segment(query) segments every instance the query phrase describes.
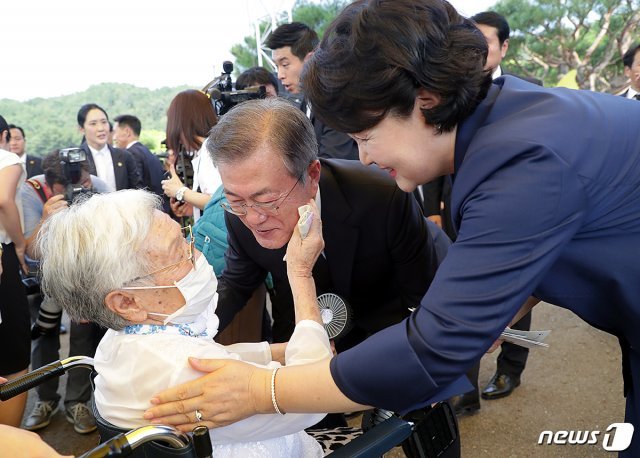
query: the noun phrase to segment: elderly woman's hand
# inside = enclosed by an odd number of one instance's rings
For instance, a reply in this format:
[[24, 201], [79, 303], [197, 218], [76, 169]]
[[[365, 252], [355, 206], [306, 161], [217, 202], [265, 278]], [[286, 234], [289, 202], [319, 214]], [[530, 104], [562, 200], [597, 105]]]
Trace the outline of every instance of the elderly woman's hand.
[[171, 176], [169, 179], [164, 180], [160, 181], [164, 192], [168, 197], [175, 198], [177, 191], [184, 186], [177, 174], [175, 168], [174, 164], [170, 164], [169, 168], [169, 172]]
[[[158, 424], [166, 424], [173, 425], [185, 432], [191, 432], [196, 425], [204, 425], [210, 428], [225, 426], [258, 413], [273, 413], [270, 397], [270, 371], [236, 360], [202, 360], [189, 357], [189, 362], [194, 369], [210, 373], [197, 379], [166, 390], [156, 395], [150, 402], [155, 405], [144, 413], [144, 418]], [[196, 410], [202, 420], [197, 419]]]
[[287, 270], [288, 276], [290, 281], [297, 277], [312, 277], [312, 270], [318, 257], [324, 248], [324, 241], [322, 235], [322, 224], [317, 206], [313, 199], [309, 201], [313, 215], [311, 226], [307, 235], [303, 241], [297, 224], [294, 230], [292, 236], [288, 244], [286, 254]]

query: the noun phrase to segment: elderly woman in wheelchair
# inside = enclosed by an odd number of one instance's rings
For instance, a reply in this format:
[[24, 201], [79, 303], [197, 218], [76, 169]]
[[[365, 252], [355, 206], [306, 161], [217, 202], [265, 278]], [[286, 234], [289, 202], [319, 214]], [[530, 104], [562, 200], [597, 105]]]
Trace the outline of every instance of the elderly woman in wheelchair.
[[[276, 373], [281, 364], [292, 365], [317, 361], [332, 357], [329, 341], [320, 319], [314, 291], [305, 291], [295, 296], [296, 329], [288, 344], [246, 343], [224, 346], [213, 341], [218, 325], [216, 314], [216, 278], [211, 267], [176, 222], [160, 211], [160, 202], [154, 195], [142, 190], [127, 190], [108, 194], [96, 195], [77, 203], [51, 217], [42, 229], [38, 244], [42, 257], [42, 283], [48, 294], [63, 306], [72, 319], [93, 321], [109, 329], [99, 345], [95, 357], [95, 404], [101, 417], [119, 428], [128, 429], [148, 424], [142, 413], [151, 406], [149, 401], [159, 391], [198, 377], [200, 373], [191, 368], [187, 358], [226, 358], [240, 360], [272, 369], [271, 385], [263, 388], [273, 393]], [[214, 456], [322, 456], [321, 446], [303, 430], [318, 422], [325, 414], [281, 414], [274, 398], [274, 413], [258, 415], [228, 426], [210, 430]], [[288, 270], [300, 268], [296, 263], [313, 252], [317, 258], [322, 249], [320, 222], [317, 217], [304, 241], [298, 235], [287, 251]], [[185, 423], [200, 422], [202, 413], [184, 411]]]

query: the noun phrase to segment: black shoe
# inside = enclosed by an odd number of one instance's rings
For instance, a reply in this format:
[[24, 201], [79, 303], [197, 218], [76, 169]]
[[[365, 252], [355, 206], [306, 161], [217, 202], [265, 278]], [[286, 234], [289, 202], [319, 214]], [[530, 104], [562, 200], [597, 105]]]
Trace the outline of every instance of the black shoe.
[[481, 394], [482, 398], [488, 400], [492, 400], [505, 397], [511, 394], [514, 389], [520, 385], [520, 379], [511, 376], [507, 374], [503, 374], [496, 372]]
[[468, 415], [473, 414], [480, 410], [480, 403], [479, 396], [476, 390], [452, 397], [450, 400], [455, 413], [458, 416]]

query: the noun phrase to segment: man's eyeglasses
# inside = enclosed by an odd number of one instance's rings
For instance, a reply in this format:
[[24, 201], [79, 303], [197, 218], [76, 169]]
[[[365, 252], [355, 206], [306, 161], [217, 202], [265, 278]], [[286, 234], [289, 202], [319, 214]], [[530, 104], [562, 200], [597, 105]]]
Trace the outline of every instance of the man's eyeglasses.
[[270, 202], [261, 203], [257, 202], [251, 205], [244, 203], [239, 205], [235, 204], [230, 204], [226, 202], [220, 203], [221, 207], [226, 211], [237, 216], [246, 216], [249, 208], [252, 208], [260, 214], [278, 215], [278, 210], [295, 188], [300, 181], [302, 177], [299, 177], [292, 188], [282, 197]]
[[[125, 284], [131, 283], [144, 278], [154, 275], [158, 273], [172, 268], [181, 264], [186, 261], [190, 261], [194, 270], [195, 268], [194, 246], [195, 240], [193, 236], [191, 224], [187, 226], [180, 229], [188, 242], [188, 255], [186, 258], [165, 267], [155, 270], [148, 274], [140, 276], [125, 282]], [[127, 287], [122, 289], [146, 289], [149, 287]]]

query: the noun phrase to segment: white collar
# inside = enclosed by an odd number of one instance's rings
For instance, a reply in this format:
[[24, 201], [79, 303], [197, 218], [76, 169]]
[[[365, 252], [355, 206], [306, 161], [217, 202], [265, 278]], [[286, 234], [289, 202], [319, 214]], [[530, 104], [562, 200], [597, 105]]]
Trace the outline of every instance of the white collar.
[[492, 73], [492, 79], [496, 80], [495, 79], [503, 75], [503, 73], [499, 64], [494, 70]]
[[91, 146], [87, 143], [87, 145], [94, 156], [97, 155], [103, 155], [110, 154], [110, 153], [107, 142], [99, 151]]

